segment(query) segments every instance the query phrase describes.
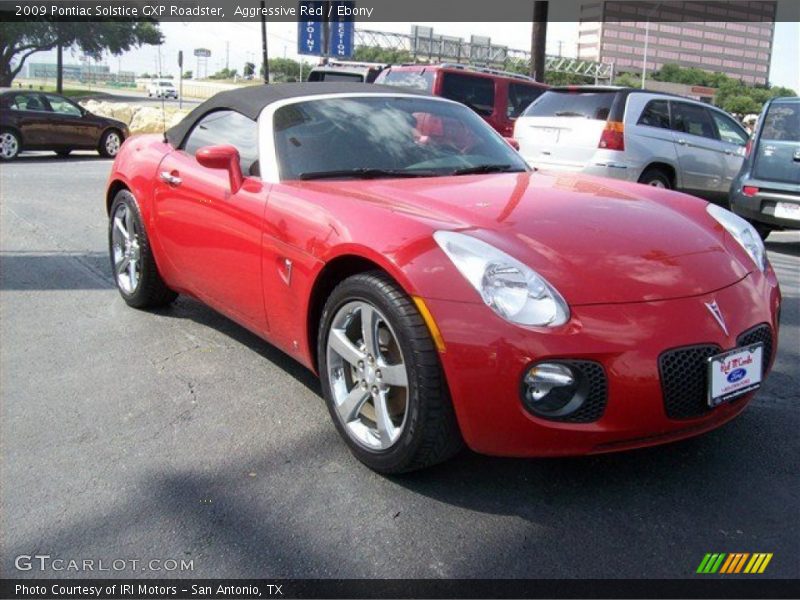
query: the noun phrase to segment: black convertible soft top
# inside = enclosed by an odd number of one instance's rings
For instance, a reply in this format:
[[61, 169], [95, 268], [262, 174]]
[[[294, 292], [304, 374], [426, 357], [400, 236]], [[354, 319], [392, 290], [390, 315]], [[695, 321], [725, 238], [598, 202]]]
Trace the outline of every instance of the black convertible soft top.
[[210, 112], [225, 109], [233, 110], [255, 121], [265, 106], [282, 100], [299, 97], [329, 94], [344, 94], [348, 93], [367, 94], [414, 94], [428, 96], [427, 92], [414, 90], [409, 88], [362, 83], [338, 82], [324, 82], [284, 83], [249, 86], [218, 93], [195, 108], [180, 122], [165, 132], [165, 138], [173, 146], [177, 148], [198, 121]]

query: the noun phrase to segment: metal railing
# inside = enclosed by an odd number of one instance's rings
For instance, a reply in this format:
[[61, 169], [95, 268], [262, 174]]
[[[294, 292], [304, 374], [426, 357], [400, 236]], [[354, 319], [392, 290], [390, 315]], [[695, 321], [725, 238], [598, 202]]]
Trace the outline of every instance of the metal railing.
[[[495, 45], [476, 45], [462, 39], [444, 36], [419, 37], [407, 34], [360, 29], [355, 30], [355, 43], [357, 47], [375, 47], [390, 51], [405, 52], [414, 60], [429, 62], [454, 62], [482, 67], [499, 68], [512, 71], [514, 65], [530, 64], [531, 55], [529, 51], [516, 49]], [[614, 76], [614, 64], [557, 56], [547, 56], [545, 66], [547, 71], [580, 75], [599, 81], [611, 82]]]

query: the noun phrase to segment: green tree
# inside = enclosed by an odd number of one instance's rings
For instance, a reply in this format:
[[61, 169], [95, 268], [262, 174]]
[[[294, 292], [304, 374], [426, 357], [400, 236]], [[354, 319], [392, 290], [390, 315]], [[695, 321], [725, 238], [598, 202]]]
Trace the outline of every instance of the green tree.
[[595, 81], [593, 77], [571, 73], [566, 73], [550, 71], [545, 71], [544, 82], [549, 85], [557, 86], [572, 85], [582, 85], [591, 84]]
[[161, 44], [163, 37], [157, 23], [148, 21], [134, 22], [98, 22], [58, 23], [39, 21], [29, 22], [9, 22], [3, 25], [0, 37], [0, 87], [10, 86], [14, 78], [19, 74], [28, 58], [35, 53], [60, 48], [77, 47], [81, 52], [99, 60], [105, 51], [117, 55], [144, 44]]
[[[718, 72], [710, 72], [695, 68], [686, 68], [673, 64], [667, 64], [651, 75], [653, 80], [691, 85], [700, 85], [716, 88], [715, 103], [728, 112], [741, 114], [758, 113], [766, 101], [775, 96], [792, 96], [796, 95], [795, 91], [784, 87], [764, 85], [759, 86], [749, 85], [724, 73]], [[622, 76], [617, 78], [617, 83], [622, 82]]]
[[641, 84], [641, 78], [636, 76], [635, 74], [623, 72], [616, 76], [614, 80], [614, 85], [636, 88], [640, 88]]
[[210, 79], [215, 80], [234, 79], [238, 73], [237, 69], [223, 68], [208, 77]]
[[720, 106], [724, 111], [731, 113], [737, 113], [743, 115], [760, 112], [761, 105], [756, 100], [749, 96], [745, 95], [738, 95], [726, 99]]
[[193, 71], [191, 70], [187, 70], [183, 72], [183, 78], [186, 79], [192, 79], [193, 77]]
[[[286, 58], [274, 58], [269, 61], [271, 80], [280, 82], [293, 81], [298, 81], [300, 77], [300, 62]], [[262, 77], [264, 73], [263, 64], [260, 72]]]

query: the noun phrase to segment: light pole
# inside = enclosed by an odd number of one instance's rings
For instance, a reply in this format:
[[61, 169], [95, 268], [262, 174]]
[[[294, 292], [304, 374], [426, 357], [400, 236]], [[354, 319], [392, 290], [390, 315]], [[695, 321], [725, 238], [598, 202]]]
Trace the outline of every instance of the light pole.
[[261, 0], [261, 24], [262, 46], [262, 57], [264, 72], [264, 84], [269, 84], [269, 70], [267, 34], [266, 13], [266, 9], [265, 0]]
[[641, 84], [641, 89], [645, 88], [647, 66], [647, 62], [649, 39], [649, 30], [650, 20], [661, 4], [659, 1], [647, 16], [645, 28], [645, 35], [643, 55], [642, 75]]

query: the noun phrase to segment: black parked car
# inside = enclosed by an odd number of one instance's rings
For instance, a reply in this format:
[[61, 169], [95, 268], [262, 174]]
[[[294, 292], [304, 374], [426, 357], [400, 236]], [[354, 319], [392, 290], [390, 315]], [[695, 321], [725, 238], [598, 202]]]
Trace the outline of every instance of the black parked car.
[[13, 160], [22, 150], [52, 150], [61, 156], [67, 156], [72, 150], [85, 149], [97, 150], [102, 156], [115, 157], [123, 141], [130, 133], [125, 123], [93, 114], [74, 102], [60, 95], [21, 89], [0, 89], [0, 160]]

